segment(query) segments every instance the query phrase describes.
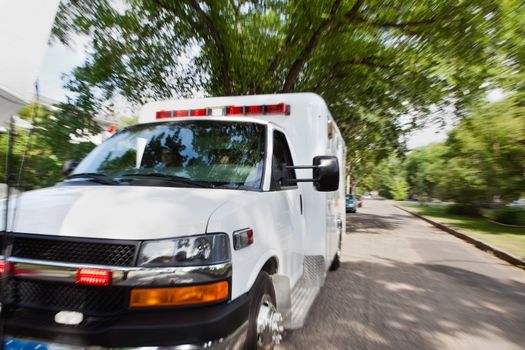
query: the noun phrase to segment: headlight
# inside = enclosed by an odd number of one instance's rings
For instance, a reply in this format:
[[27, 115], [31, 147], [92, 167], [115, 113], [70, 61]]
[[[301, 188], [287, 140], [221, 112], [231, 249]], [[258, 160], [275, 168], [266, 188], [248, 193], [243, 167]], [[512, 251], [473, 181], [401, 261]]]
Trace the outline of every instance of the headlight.
[[139, 257], [139, 266], [155, 267], [168, 266], [189, 266], [214, 264], [226, 262], [230, 260], [230, 248], [228, 236], [225, 234], [212, 234], [208, 235], [203, 235], [183, 237], [163, 240], [146, 241], [142, 244], [142, 248]]

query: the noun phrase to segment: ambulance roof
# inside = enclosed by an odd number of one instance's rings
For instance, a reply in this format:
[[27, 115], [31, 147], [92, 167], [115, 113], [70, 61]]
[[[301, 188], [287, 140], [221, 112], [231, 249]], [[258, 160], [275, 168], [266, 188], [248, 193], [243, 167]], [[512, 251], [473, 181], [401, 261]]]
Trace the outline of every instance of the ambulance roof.
[[294, 93], [290, 94], [281, 94], [223, 97], [216, 97], [197, 99], [170, 100], [148, 103], [141, 109], [139, 123], [149, 123], [157, 121], [163, 121], [211, 118], [215, 119], [236, 121], [243, 120], [270, 122], [282, 128], [286, 133], [287, 139], [294, 145], [299, 164], [309, 164], [315, 155], [326, 154], [328, 145], [328, 131], [330, 122], [338, 140], [344, 144], [339, 131], [332, 118], [325, 102], [319, 95], [312, 93]]
[[[320, 111], [328, 111], [325, 101], [318, 95], [313, 93], [294, 93], [290, 94], [275, 94], [223, 97], [215, 97], [196, 99], [189, 99], [171, 100], [152, 102], [144, 105], [141, 110], [139, 120], [140, 123], [145, 123], [152, 122], [157, 120], [157, 112], [164, 111], [181, 111], [179, 118], [187, 112], [187, 116], [192, 115], [191, 110], [215, 109], [219, 112], [214, 112], [213, 116], [221, 116], [220, 110], [229, 106], [235, 106], [239, 107], [248, 106], [274, 106], [283, 104], [289, 106], [290, 115], [294, 115], [299, 113], [304, 114], [304, 109], [314, 109]], [[270, 114], [276, 117], [280, 114], [282, 115], [285, 113], [270, 113], [266, 114], [257, 112], [247, 115], [249, 117], [271, 121]], [[210, 111], [207, 116], [212, 116]]]

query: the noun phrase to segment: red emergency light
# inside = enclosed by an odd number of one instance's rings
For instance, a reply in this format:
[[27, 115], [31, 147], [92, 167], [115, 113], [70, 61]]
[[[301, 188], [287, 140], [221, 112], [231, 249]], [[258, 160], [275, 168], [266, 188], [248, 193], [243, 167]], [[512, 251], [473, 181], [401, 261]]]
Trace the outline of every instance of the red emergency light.
[[264, 114], [264, 106], [262, 105], [254, 105], [250, 106], [245, 106], [245, 114], [248, 115], [260, 114]]
[[160, 119], [169, 118], [171, 117], [171, 111], [157, 111], [156, 114], [156, 119]]
[[250, 115], [290, 115], [290, 106], [283, 103], [278, 104], [264, 105], [236, 106], [228, 106], [224, 108], [203, 108], [187, 110], [159, 111], [156, 112], [156, 119], [161, 119], [177, 117], [198, 116], [219, 116], [223, 115], [227, 116]]
[[240, 106], [228, 106], [230, 107], [226, 107], [226, 111], [225, 115], [243, 115], [244, 113], [244, 107]]
[[285, 115], [290, 115], [290, 106], [283, 103], [279, 103], [281, 104], [263, 105], [239, 106], [230, 106], [226, 107], [226, 115], [256, 115], [260, 114], [265, 115], [276, 115], [280, 114]]
[[81, 284], [102, 286], [106, 286], [110, 284], [111, 280], [111, 275], [112, 275], [110, 270], [95, 269], [89, 268], [81, 268], [77, 270], [76, 283]]
[[189, 111], [187, 110], [178, 110], [176, 111], [172, 111], [174, 112], [174, 116], [177, 117], [187, 117], [189, 115]]
[[7, 261], [3, 259], [1, 260], [0, 261], [0, 275], [5, 274], [3, 273], [8, 273], [12, 272], [13, 264], [14, 263], [5, 262]]
[[266, 106], [266, 114], [280, 114], [289, 115], [290, 113], [290, 106], [283, 103], [279, 103], [281, 104], [267, 105]]
[[208, 114], [208, 110], [205, 108], [201, 109], [192, 109], [190, 115], [193, 116], [207, 116]]

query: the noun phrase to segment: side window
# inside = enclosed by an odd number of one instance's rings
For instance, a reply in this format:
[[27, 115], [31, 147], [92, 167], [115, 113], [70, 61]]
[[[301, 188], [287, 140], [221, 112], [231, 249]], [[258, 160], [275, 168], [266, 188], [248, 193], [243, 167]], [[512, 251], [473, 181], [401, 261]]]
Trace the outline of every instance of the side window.
[[279, 190], [285, 187], [296, 187], [296, 182], [292, 181], [296, 179], [295, 169], [286, 169], [285, 167], [294, 165], [290, 150], [284, 134], [278, 131], [274, 131], [273, 138], [272, 170], [271, 190]]

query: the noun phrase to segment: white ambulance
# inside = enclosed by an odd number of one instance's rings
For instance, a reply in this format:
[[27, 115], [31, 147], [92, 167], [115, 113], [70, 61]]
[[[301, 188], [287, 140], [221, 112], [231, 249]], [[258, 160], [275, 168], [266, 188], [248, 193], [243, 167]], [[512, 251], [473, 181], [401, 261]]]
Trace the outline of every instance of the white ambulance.
[[342, 234], [345, 230], [345, 204], [344, 179], [345, 143], [323, 99], [313, 93], [301, 93], [166, 101], [147, 104], [142, 108], [139, 124], [125, 128], [93, 150], [64, 181], [53, 187], [25, 193], [12, 202], [10, 229], [3, 239], [5, 250], [0, 265], [3, 272], [2, 323], [5, 349], [101, 348], [224, 349], [269, 349], [280, 342], [283, 330], [301, 327], [329, 269], [338, 269]]

